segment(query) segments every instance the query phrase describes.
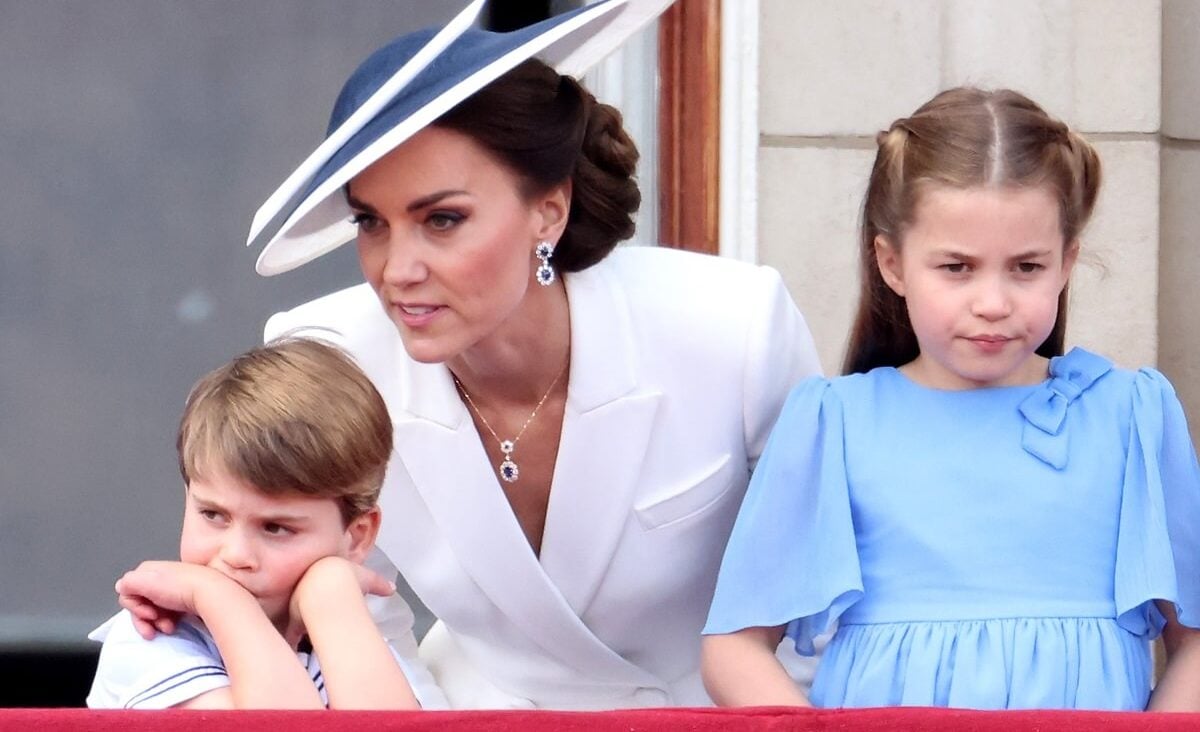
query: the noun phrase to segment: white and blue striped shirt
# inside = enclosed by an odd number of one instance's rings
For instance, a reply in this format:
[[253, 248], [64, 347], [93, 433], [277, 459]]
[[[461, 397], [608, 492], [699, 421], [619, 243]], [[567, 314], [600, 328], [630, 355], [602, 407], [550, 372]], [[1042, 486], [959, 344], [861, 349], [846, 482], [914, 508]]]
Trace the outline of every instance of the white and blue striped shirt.
[[[128, 611], [122, 610], [88, 635], [89, 639], [103, 642], [97, 669], [87, 701], [89, 708], [163, 709], [176, 706], [209, 691], [229, 686], [230, 681], [218, 648], [212, 636], [198, 619], [189, 618], [180, 622], [174, 634], [157, 634], [153, 640], [145, 640], [137, 632]], [[305, 641], [297, 654], [317, 689], [323, 704], [329, 704], [319, 661]], [[393, 649], [393, 654], [405, 675], [411, 677], [410, 668]]]

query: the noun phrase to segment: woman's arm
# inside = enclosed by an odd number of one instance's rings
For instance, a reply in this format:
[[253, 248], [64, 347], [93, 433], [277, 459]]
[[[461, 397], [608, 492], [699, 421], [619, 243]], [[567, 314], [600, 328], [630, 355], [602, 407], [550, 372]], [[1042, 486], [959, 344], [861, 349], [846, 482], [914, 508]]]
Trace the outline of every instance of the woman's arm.
[[1173, 603], [1159, 600], [1156, 604], [1167, 620], [1162, 635], [1167, 657], [1166, 671], [1154, 690], [1148, 709], [1152, 711], [1200, 711], [1200, 630], [1181, 625], [1178, 621]]
[[292, 600], [293, 622], [301, 622], [319, 658], [331, 709], [420, 709], [409, 683], [387, 643], [372, 620], [364, 598], [364, 592], [385, 595], [395, 590], [376, 574], [339, 557], [327, 557], [316, 562], [307, 570], [294, 591]]
[[324, 708], [316, 688], [292, 649], [264, 613], [256, 598], [235, 581], [208, 567], [179, 562], [150, 561], [125, 574], [116, 584], [124, 606], [130, 597], [169, 611], [198, 615], [211, 634], [220, 652], [230, 683], [230, 687], [205, 693], [179, 705], [183, 708], [286, 709]]
[[720, 706], [757, 706], [776, 705], [809, 707], [811, 704], [777, 659], [775, 653], [783, 634], [783, 626], [771, 627], [753, 627], [727, 634], [703, 636], [701, 669], [705, 686], [713, 700]]

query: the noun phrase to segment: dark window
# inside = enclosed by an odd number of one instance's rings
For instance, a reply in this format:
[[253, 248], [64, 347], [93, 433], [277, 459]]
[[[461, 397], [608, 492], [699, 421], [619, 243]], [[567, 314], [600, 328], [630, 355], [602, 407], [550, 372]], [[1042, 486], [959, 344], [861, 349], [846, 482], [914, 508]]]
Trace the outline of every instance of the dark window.
[[492, 0], [488, 4], [484, 24], [489, 30], [503, 32], [519, 29], [543, 20], [551, 16], [551, 0]]

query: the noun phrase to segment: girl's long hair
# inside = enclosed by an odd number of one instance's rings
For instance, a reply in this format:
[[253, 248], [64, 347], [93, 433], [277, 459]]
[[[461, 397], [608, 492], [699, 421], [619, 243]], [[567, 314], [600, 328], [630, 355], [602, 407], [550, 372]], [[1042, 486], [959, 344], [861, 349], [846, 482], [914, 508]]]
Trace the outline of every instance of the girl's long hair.
[[[899, 119], [877, 137], [878, 149], [864, 202], [860, 230], [860, 298], [843, 366], [843, 373], [862, 373], [879, 366], [900, 366], [916, 359], [919, 351], [904, 299], [894, 293], [883, 280], [875, 257], [875, 240], [881, 236], [898, 248], [915, 215], [921, 193], [933, 185], [955, 188], [1048, 186], [1059, 202], [1064, 247], [1076, 241], [1091, 216], [1101, 181], [1100, 160], [1091, 145], [1028, 98], [1011, 90], [987, 91], [963, 86], [938, 94], [909, 117]], [[1059, 298], [1056, 325], [1036, 353], [1048, 357], [1062, 354], [1066, 324], [1067, 290], [1065, 286]]]

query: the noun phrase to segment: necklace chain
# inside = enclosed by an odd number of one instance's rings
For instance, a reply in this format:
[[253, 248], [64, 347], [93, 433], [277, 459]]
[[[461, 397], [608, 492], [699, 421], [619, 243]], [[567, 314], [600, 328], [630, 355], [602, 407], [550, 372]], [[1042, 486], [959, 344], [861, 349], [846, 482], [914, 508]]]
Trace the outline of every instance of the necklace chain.
[[502, 439], [479, 409], [457, 376], [451, 372], [451, 376], [458, 390], [474, 413], [478, 416], [484, 426], [497, 442], [504, 457], [498, 467], [499, 476], [505, 481], [511, 483], [517, 481], [519, 476], [519, 467], [513, 459], [513, 454], [519, 441], [539, 411], [567, 370], [569, 360], [559, 372], [523, 423], [520, 429], [510, 441]]

